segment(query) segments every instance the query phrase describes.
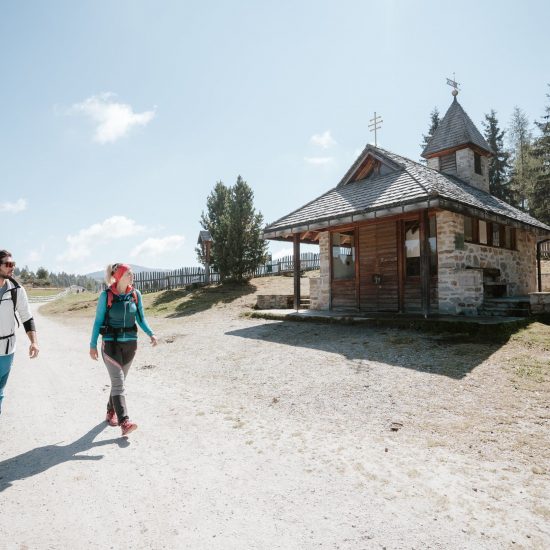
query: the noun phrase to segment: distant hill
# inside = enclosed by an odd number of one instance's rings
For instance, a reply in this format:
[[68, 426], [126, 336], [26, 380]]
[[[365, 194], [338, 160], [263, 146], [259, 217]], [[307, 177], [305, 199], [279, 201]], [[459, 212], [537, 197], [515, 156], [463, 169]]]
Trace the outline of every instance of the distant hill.
[[[159, 268], [151, 268], [137, 265], [133, 264], [128, 264], [131, 266], [133, 273], [150, 272], [165, 272], [171, 270]], [[103, 282], [105, 274], [103, 270], [90, 273], [86, 274], [86, 276], [99, 281]]]

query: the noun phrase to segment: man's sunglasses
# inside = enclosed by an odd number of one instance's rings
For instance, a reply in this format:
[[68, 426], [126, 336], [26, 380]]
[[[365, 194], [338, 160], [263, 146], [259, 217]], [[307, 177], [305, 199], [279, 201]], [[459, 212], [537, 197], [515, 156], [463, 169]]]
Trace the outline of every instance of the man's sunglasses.
[[5, 265], [8, 268], [14, 268], [16, 266], [16, 262], [10, 261], [6, 262], [1, 262], [0, 266], [1, 265]]

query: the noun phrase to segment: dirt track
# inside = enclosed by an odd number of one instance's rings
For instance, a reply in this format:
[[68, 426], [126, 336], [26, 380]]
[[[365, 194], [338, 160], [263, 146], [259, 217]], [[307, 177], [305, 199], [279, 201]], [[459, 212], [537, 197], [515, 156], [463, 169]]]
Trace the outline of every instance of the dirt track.
[[20, 332], [18, 353], [6, 393], [0, 425], [0, 548], [104, 548], [275, 549], [546, 548], [550, 547], [549, 435], [548, 384], [519, 384], [507, 359], [507, 348], [443, 342], [409, 332], [309, 324], [289, 324], [238, 318], [242, 305], [235, 302], [180, 319], [151, 321], [162, 341], [154, 350], [143, 339], [128, 381], [129, 412], [140, 428], [127, 441], [102, 421], [108, 388], [105, 367], [87, 358], [90, 320], [78, 319], [64, 324], [37, 314], [42, 356], [34, 361], [26, 360], [24, 335]]

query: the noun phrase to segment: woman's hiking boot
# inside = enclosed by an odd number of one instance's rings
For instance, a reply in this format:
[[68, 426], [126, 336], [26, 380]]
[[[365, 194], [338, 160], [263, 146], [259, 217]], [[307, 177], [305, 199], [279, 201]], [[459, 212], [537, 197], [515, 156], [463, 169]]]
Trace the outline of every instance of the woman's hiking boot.
[[134, 423], [127, 419], [125, 419], [121, 424], [122, 436], [125, 436], [136, 430], [138, 426]]
[[111, 410], [107, 410], [106, 417], [106, 422], [111, 426], [118, 426], [118, 418], [116, 413], [114, 409], [109, 409]]

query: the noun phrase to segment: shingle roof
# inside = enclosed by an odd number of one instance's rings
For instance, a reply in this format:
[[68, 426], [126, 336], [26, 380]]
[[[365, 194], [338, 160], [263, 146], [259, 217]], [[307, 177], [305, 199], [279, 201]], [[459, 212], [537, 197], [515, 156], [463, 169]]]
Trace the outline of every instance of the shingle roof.
[[212, 241], [212, 238], [210, 232], [206, 230], [201, 230], [199, 233], [197, 244], [201, 244], [201, 242], [208, 241]]
[[426, 158], [438, 152], [459, 147], [459, 146], [471, 143], [485, 151], [490, 153], [494, 153], [491, 148], [457, 100], [455, 95], [454, 100], [443, 118], [439, 123], [433, 135], [430, 139], [421, 155]]
[[311, 225], [321, 222], [340, 219], [351, 216], [429, 201], [435, 202], [439, 200], [476, 209], [488, 215], [502, 216], [523, 224], [550, 232], [550, 227], [535, 219], [524, 212], [489, 194], [472, 186], [456, 177], [442, 173], [406, 158], [368, 144], [355, 164], [359, 164], [370, 154], [384, 157], [389, 161], [395, 163], [396, 170], [386, 175], [373, 175], [367, 179], [341, 184], [291, 213], [268, 225], [264, 230], [265, 234]]

